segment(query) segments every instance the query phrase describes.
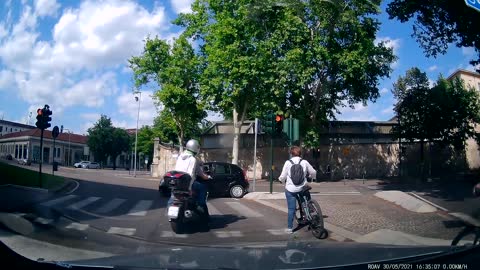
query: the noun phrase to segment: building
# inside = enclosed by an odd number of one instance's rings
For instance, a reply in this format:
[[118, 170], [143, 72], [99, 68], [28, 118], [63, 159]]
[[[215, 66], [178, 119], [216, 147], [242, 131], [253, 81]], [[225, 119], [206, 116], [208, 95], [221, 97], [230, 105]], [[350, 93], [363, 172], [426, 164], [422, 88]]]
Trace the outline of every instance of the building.
[[34, 129], [37, 127], [33, 126], [32, 126], [14, 122], [4, 120], [0, 120], [0, 136], [2, 136], [10, 133], [17, 132]]
[[[462, 69], [457, 70], [448, 77], [447, 80], [452, 80], [456, 78], [459, 78], [465, 82], [465, 86], [473, 88], [480, 92], [480, 74], [475, 72]], [[480, 157], [479, 146], [473, 137], [467, 140], [466, 149], [466, 158], [469, 169], [480, 169]], [[480, 127], [476, 127], [476, 132], [480, 132]]]
[[93, 160], [93, 158], [90, 154], [87, 144], [87, 137], [85, 136], [71, 133], [65, 133], [59, 134], [55, 141], [55, 148], [51, 130], [44, 130], [43, 151], [40, 150], [40, 143], [41, 129], [29, 129], [23, 131], [10, 133], [0, 137], [0, 157], [5, 158], [10, 154], [12, 158], [19, 159], [29, 159], [35, 162], [39, 162], [43, 155], [43, 163], [47, 163], [49, 164], [55, 161], [62, 165], [70, 166], [82, 160]]
[[462, 69], [458, 69], [453, 73], [449, 76], [448, 75], [447, 80], [452, 80], [456, 78], [459, 78], [464, 81], [465, 85], [468, 87], [472, 87], [478, 91], [480, 91], [480, 74], [478, 73]]

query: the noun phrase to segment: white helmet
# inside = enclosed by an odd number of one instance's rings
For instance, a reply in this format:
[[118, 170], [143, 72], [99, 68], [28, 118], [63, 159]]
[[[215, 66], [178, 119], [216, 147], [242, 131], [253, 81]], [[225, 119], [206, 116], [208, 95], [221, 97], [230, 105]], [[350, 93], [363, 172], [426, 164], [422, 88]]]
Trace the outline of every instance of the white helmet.
[[200, 151], [200, 145], [198, 141], [193, 139], [192, 139], [188, 141], [186, 145], [186, 149], [196, 154]]

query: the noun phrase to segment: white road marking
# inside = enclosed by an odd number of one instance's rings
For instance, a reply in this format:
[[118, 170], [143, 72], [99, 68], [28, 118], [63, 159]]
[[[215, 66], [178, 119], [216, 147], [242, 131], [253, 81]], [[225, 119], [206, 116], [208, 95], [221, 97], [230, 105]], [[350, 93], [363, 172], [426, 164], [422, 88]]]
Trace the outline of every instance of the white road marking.
[[112, 211], [117, 208], [123, 203], [127, 200], [124, 199], [117, 198], [110, 200], [110, 201], [102, 206], [96, 210], [95, 211], [95, 212], [102, 213], [107, 213]]
[[74, 229], [82, 231], [87, 229], [89, 228], [89, 224], [83, 224], [74, 222], [65, 227], [67, 229]]
[[129, 211], [128, 215], [139, 216], [145, 216], [147, 212], [146, 210], [148, 210], [153, 203], [153, 201], [151, 200], [141, 200]]
[[75, 209], [79, 209], [83, 208], [96, 201], [100, 199], [100, 197], [89, 197], [83, 200], [70, 205], [70, 206], [66, 207], [68, 208]]
[[34, 222], [39, 223], [45, 225], [47, 225], [53, 222], [53, 220], [51, 219], [46, 219], [41, 217], [37, 217], [34, 221]]
[[188, 236], [189, 235], [183, 234], [176, 234], [172, 231], [162, 231], [161, 237], [170, 237], [183, 238], [187, 238]]
[[131, 236], [135, 234], [136, 230], [135, 228], [130, 228], [114, 227], [110, 227], [110, 228], [107, 232], [107, 233], [114, 234], [124, 235]]
[[42, 203], [41, 205], [44, 206], [50, 207], [55, 205], [66, 201], [77, 197], [77, 195], [68, 195], [55, 199]]
[[267, 229], [268, 232], [273, 235], [284, 235], [286, 234], [285, 229]]
[[247, 217], [263, 217], [263, 214], [261, 214], [253, 210], [246, 206], [245, 206], [238, 202], [226, 202], [226, 204], [235, 210], [241, 215]]
[[211, 204], [212, 203], [207, 202], [207, 204], [208, 210], [210, 215], [223, 215], [218, 209]]

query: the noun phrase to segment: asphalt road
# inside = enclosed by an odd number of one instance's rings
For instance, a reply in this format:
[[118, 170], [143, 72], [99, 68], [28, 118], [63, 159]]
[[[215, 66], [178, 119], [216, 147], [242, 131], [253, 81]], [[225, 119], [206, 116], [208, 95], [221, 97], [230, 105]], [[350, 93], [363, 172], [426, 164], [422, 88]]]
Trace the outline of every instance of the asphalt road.
[[[158, 180], [140, 174], [135, 178], [126, 171], [98, 170], [91, 170], [68, 168], [62, 168], [56, 174], [78, 179], [79, 187], [69, 194], [58, 194], [53, 196], [43, 197], [28, 208], [17, 209], [16, 214], [31, 222], [36, 229], [27, 236], [35, 239], [69, 247], [121, 254], [126, 254], [134, 250], [146, 250], [149, 246], [170, 244], [194, 246], [259, 245], [266, 243], [283, 243], [290, 240], [300, 241], [305, 240], [316, 240], [305, 227], [292, 234], [285, 234], [286, 214], [277, 210], [250, 200], [229, 198], [209, 198], [208, 205], [212, 219], [210, 231], [176, 235], [172, 230], [165, 214], [168, 198], [162, 197], [158, 191]], [[269, 183], [265, 182], [257, 184], [258, 189], [268, 190]], [[283, 190], [282, 185], [276, 182], [275, 190]], [[12, 197], [22, 197], [18, 190]], [[329, 239], [317, 241], [334, 241]]]

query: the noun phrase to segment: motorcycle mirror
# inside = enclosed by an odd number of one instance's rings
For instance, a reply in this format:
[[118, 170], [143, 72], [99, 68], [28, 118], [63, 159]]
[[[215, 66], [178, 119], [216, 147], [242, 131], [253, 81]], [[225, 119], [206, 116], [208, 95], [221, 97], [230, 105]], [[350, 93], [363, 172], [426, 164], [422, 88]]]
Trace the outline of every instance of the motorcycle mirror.
[[474, 186], [473, 191], [473, 195], [476, 197], [480, 197], [480, 183], [478, 183]]

